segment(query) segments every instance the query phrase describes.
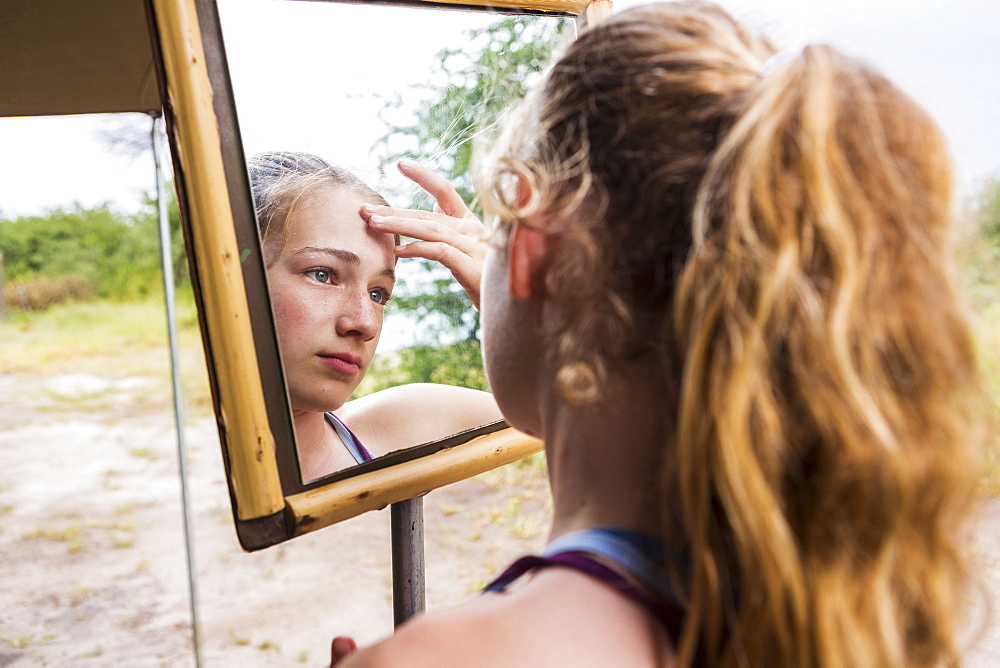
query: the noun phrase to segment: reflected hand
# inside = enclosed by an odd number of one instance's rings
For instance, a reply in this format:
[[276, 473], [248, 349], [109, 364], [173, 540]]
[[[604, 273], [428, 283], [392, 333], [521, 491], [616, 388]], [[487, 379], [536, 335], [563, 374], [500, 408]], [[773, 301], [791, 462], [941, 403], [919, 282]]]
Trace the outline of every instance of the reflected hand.
[[400, 172], [435, 197], [436, 203], [432, 212], [383, 206], [364, 206], [360, 212], [373, 230], [411, 237], [417, 240], [396, 248], [396, 255], [401, 258], [418, 257], [439, 262], [447, 268], [468, 294], [475, 307], [479, 308], [482, 267], [487, 250], [484, 225], [471, 211], [448, 180], [428, 168], [408, 160], [401, 160], [398, 165]]
[[353, 638], [346, 636], [336, 636], [331, 643], [331, 661], [330, 666], [333, 668], [339, 663], [357, 651], [357, 645]]

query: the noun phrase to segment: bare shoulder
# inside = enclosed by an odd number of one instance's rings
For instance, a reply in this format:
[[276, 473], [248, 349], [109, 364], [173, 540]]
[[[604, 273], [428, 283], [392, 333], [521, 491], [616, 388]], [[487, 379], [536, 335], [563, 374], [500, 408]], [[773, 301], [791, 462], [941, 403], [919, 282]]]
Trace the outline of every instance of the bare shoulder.
[[407, 623], [393, 636], [357, 654], [347, 666], [502, 666], [520, 665], [543, 666], [590, 665], [672, 666], [672, 654], [669, 642], [645, 612], [598, 582], [574, 572], [552, 568], [510, 593], [482, 595], [455, 607], [424, 615]]
[[351, 428], [373, 453], [380, 454], [434, 440], [489, 423], [503, 418], [491, 393], [465, 388], [438, 384], [420, 383], [393, 387], [347, 403], [337, 413]]
[[[345, 668], [405, 665], [412, 668], [482, 665], [500, 665], [482, 661], [489, 643], [490, 627], [481, 612], [472, 610], [479, 606], [467, 603], [456, 607], [416, 617], [397, 629], [393, 635], [370, 647], [362, 649], [344, 664]], [[482, 644], [477, 648], [470, 638], [478, 638]]]

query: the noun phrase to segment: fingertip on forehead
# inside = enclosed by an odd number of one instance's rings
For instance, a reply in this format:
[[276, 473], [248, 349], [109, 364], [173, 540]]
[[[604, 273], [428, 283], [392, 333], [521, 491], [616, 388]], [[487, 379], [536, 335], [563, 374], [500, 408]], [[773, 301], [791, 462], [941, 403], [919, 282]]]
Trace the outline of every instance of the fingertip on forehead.
[[394, 274], [394, 268], [398, 262], [398, 257], [395, 252], [395, 248], [400, 244], [400, 238], [398, 234], [389, 233], [375, 230], [368, 226], [365, 222], [368, 237], [374, 240], [385, 253], [390, 263], [390, 267], [385, 271]]

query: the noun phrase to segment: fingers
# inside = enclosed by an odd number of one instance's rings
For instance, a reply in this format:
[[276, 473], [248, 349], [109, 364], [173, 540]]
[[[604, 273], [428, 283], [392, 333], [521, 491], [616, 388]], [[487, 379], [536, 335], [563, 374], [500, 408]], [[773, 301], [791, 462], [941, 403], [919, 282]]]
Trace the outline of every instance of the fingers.
[[353, 638], [346, 636], [336, 636], [331, 643], [331, 668], [335, 666], [341, 661], [357, 651], [357, 645]]
[[480, 255], [471, 256], [458, 250], [450, 244], [421, 241], [417, 241], [396, 247], [396, 255], [401, 258], [413, 258], [417, 257], [438, 262], [449, 270], [468, 295], [474, 306], [478, 311], [480, 298], [480, 289], [483, 259]]
[[435, 210], [446, 215], [462, 218], [473, 215], [453, 186], [450, 181], [429, 168], [410, 160], [402, 159], [398, 164], [399, 171], [434, 197], [436, 201]]
[[366, 206], [362, 210], [362, 215], [367, 221], [372, 229], [379, 232], [386, 232], [431, 242], [441, 242], [450, 244], [463, 251], [471, 253], [484, 242], [484, 228], [478, 221], [467, 219], [460, 219], [437, 213], [415, 210], [402, 210], [384, 206]]
[[478, 310], [482, 267], [487, 251], [485, 228], [470, 210], [450, 182], [429, 168], [409, 160], [400, 160], [399, 171], [433, 196], [436, 201], [433, 211], [394, 208], [386, 206], [364, 205], [360, 213], [372, 230], [413, 238], [413, 242], [397, 246], [396, 255], [401, 258], [422, 258], [438, 262], [447, 268], [466, 291]]

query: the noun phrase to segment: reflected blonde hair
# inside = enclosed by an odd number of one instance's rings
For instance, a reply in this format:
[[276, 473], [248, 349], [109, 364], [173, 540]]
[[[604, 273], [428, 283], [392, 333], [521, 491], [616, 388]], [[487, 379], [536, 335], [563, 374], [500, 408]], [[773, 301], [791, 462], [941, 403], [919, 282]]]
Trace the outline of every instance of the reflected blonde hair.
[[[503, 230], [513, 222], [557, 231], [546, 288], [561, 311], [548, 325], [561, 365], [556, 384], [569, 404], [587, 404], [613, 360], [655, 354], [674, 393], [662, 406], [675, 428], [664, 448], [664, 539], [684, 555], [670, 566], [688, 617], [677, 649], [681, 664], [824, 667], [957, 663], [967, 573], [962, 543], [974, 505], [984, 397], [968, 325], [959, 305], [949, 233], [951, 213], [949, 158], [941, 133], [923, 110], [869, 67], [826, 46], [810, 46], [763, 78], [758, 73], [775, 48], [712, 4], [681, 2], [630, 9], [580, 35], [526, 102], [490, 154], [480, 178], [483, 205]], [[531, 199], [519, 198], [518, 181], [530, 184]]]
[[[258, 153], [250, 158], [248, 166], [259, 233], [267, 267], [271, 266], [279, 258], [287, 240], [287, 219], [299, 203], [310, 194], [321, 188], [343, 188], [367, 198], [374, 204], [388, 205], [386, 199], [349, 171], [312, 154], [301, 152], [282, 151]], [[395, 234], [395, 243], [399, 245], [399, 236]]]

